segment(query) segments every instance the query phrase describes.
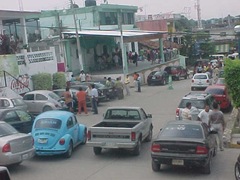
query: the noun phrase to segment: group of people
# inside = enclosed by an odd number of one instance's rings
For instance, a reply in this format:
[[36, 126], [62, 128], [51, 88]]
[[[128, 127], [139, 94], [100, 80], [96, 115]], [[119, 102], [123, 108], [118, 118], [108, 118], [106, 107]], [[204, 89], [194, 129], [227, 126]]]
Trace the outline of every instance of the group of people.
[[[219, 110], [219, 105], [217, 102], [213, 102], [213, 110], [211, 110], [209, 105], [205, 104], [205, 109], [201, 111], [198, 115], [198, 120], [203, 122], [204, 123], [211, 129], [217, 132], [218, 137], [219, 141], [219, 147], [222, 152], [223, 150], [223, 134], [226, 127], [226, 123], [225, 122], [223, 113]], [[186, 108], [184, 109], [183, 110], [181, 115], [183, 120], [192, 120], [191, 110], [192, 106], [193, 105], [189, 102], [186, 103]]]
[[91, 81], [91, 77], [90, 74], [84, 72], [84, 70], [82, 70], [79, 75], [80, 76], [76, 77], [73, 75], [71, 75], [71, 79], [70, 80], [71, 82], [78, 81], [83, 82], [87, 82]]

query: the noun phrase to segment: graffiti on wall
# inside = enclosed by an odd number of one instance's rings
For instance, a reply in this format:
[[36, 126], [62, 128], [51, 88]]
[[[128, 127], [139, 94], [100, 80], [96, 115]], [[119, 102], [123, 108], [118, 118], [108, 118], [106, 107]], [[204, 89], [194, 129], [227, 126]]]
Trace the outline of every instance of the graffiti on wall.
[[7, 85], [12, 89], [12, 90], [18, 94], [22, 94], [28, 92], [30, 87], [30, 77], [26, 74], [24, 75], [19, 75], [19, 77], [15, 78], [17, 79], [11, 78], [12, 79], [8, 82], [11, 83]]

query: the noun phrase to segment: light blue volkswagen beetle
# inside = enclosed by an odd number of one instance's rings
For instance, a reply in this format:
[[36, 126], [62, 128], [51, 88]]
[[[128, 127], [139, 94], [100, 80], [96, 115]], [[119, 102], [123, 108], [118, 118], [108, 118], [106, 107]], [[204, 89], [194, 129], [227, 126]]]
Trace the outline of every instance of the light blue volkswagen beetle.
[[31, 133], [34, 139], [34, 144], [36, 151], [36, 155], [41, 156], [45, 156], [63, 154], [68, 158], [70, 158], [75, 147], [80, 144], [85, 144], [87, 139], [87, 128], [84, 124], [79, 124], [76, 117], [73, 113], [65, 111], [59, 111], [56, 110], [52, 111], [48, 111], [41, 114], [37, 116], [34, 122]]

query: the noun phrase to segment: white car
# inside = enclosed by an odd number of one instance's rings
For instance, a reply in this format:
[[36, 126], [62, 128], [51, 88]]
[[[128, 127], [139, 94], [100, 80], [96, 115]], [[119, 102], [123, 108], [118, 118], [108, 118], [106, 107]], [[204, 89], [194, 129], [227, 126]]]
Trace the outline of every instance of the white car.
[[191, 83], [191, 91], [193, 91], [197, 89], [205, 89], [210, 85], [212, 84], [212, 79], [211, 81], [210, 77], [208, 73], [196, 73], [193, 77]]

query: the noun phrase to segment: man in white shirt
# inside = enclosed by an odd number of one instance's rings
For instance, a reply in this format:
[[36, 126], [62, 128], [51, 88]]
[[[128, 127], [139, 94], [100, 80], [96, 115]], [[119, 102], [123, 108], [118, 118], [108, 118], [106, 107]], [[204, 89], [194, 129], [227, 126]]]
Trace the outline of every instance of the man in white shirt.
[[182, 111], [181, 116], [182, 116], [182, 120], [192, 120], [192, 119], [191, 115], [190, 110], [192, 106], [190, 102], [188, 102], [187, 101], [186, 106]]
[[80, 72], [80, 73], [79, 77], [81, 82], [86, 82], [86, 75], [83, 70]]
[[93, 114], [98, 114], [97, 104], [98, 100], [98, 90], [96, 89], [94, 84], [92, 84], [91, 97], [92, 95], [92, 108], [94, 112]]
[[208, 126], [209, 122], [209, 113], [213, 110], [211, 110], [209, 105], [205, 105], [205, 109], [201, 111], [198, 115], [198, 120], [202, 121], [202, 122], [207, 124]]

